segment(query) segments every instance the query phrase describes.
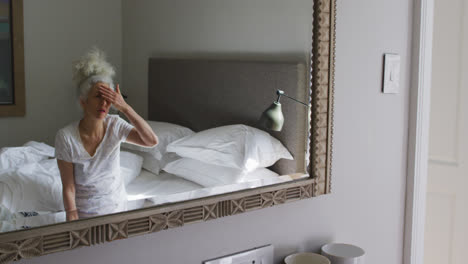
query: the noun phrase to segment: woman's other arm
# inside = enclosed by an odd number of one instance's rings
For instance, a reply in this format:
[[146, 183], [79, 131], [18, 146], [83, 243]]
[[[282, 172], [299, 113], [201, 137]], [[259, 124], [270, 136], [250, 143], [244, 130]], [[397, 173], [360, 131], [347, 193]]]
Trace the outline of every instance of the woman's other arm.
[[78, 215], [75, 202], [75, 187], [73, 167], [73, 163], [68, 162], [58, 159], [57, 160], [58, 167], [61, 175], [62, 185], [63, 189], [62, 190], [64, 207], [66, 212], [66, 221], [70, 221], [78, 219]]
[[144, 146], [151, 147], [158, 143], [158, 139], [156, 135], [146, 121], [134, 111], [134, 109], [125, 102], [120, 92], [119, 86], [117, 83], [115, 92], [107, 86], [102, 85], [98, 88], [100, 92], [106, 100], [113, 104], [118, 110], [124, 114], [132, 124], [134, 128], [129, 134], [126, 141], [132, 143]]

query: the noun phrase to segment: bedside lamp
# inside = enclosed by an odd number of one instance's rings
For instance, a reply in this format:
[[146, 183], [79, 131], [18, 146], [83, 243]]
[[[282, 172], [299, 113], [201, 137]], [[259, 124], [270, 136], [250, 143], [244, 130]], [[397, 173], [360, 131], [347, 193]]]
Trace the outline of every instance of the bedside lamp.
[[309, 105], [287, 95], [281, 90], [277, 90], [277, 96], [278, 94], [277, 100], [272, 103], [262, 114], [259, 121], [260, 125], [270, 130], [277, 131], [281, 131], [284, 123], [284, 117], [281, 108], [280, 98], [283, 96], [309, 107]]

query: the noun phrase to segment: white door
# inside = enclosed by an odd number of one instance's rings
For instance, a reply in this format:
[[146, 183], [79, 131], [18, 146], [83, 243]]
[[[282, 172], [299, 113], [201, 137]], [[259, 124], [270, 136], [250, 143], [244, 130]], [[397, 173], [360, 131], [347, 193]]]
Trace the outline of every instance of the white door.
[[429, 151], [429, 162], [425, 235], [425, 264], [468, 264], [468, 258], [468, 121], [468, 16], [468, 0], [435, 0], [434, 16], [433, 64], [432, 71], [431, 109]]

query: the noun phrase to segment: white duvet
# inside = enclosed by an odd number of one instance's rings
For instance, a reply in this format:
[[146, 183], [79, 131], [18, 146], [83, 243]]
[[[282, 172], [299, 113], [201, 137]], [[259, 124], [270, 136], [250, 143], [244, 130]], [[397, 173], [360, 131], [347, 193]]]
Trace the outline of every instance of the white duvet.
[[[56, 160], [54, 157], [55, 152], [54, 148], [43, 143], [35, 142], [31, 141], [20, 147], [10, 147], [0, 149], [0, 232], [3, 232], [61, 222], [65, 220], [65, 215], [63, 211], [62, 185], [59, 171]], [[124, 160], [122, 177], [129, 177], [129, 181], [138, 175], [126, 175], [129, 174], [138, 174], [140, 170], [128, 172], [128, 170], [138, 165], [132, 158], [125, 155], [121, 155]], [[130, 201], [128, 205], [129, 210], [140, 208], [143, 206], [144, 200], [142, 201]], [[141, 160], [138, 167], [141, 168]]]
[[34, 141], [30, 141], [20, 147], [6, 147], [0, 149], [0, 169], [13, 169], [23, 165], [40, 161], [46, 159], [50, 157], [54, 157], [55, 152], [54, 148], [46, 144]]
[[20, 229], [25, 229], [33, 227], [51, 224], [65, 221], [65, 212], [18, 212], [14, 213], [10, 211], [1, 205], [0, 206], [0, 232], [5, 232], [12, 231]]
[[0, 203], [12, 212], [25, 211], [58, 211], [63, 210], [62, 193], [62, 187], [56, 159], [48, 159], [25, 165], [15, 168], [11, 168], [4, 170], [0, 170]]
[[54, 148], [46, 144], [32, 141], [20, 147], [10, 147], [0, 149], [0, 204], [12, 212], [25, 211], [58, 211], [63, 209], [60, 175], [55, 158], [53, 160], [54, 152]]
[[[10, 231], [55, 223], [65, 221], [65, 215], [63, 211], [62, 186], [56, 159], [52, 157], [55, 153], [54, 148], [43, 143], [35, 142], [29, 142], [22, 147], [6, 148], [0, 149], [0, 232]], [[126, 186], [129, 211], [143, 207], [145, 200], [151, 205], [177, 201], [181, 199], [189, 199], [197, 195], [205, 196], [210, 194], [214, 194], [231, 190], [213, 187], [215, 189], [204, 188], [200, 185], [168, 173], [157, 175], [142, 169], [140, 174]], [[248, 181], [259, 179], [277, 178], [277, 174], [264, 168], [257, 170], [242, 181]], [[134, 170], [136, 162], [131, 162], [127, 156], [127, 163], [133, 163], [128, 166]], [[124, 161], [120, 166], [126, 166]], [[177, 199], [173, 200], [175, 194]]]
[[[55, 154], [54, 148], [43, 143], [35, 142], [29, 142], [21, 147], [4, 148], [0, 149], [0, 205], [12, 212], [19, 212], [44, 211], [55, 212], [63, 210], [62, 189], [60, 174], [54, 154]], [[134, 154], [123, 152], [121, 154], [122, 178], [123, 176], [128, 183], [139, 174], [141, 169], [142, 158], [138, 159], [133, 158]], [[131, 208], [135, 207], [130, 204]]]

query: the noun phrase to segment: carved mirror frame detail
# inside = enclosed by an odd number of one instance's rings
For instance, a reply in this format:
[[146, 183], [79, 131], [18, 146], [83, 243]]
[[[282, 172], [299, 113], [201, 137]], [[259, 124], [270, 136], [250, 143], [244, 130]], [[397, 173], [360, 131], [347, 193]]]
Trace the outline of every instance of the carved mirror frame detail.
[[192, 223], [201, 222], [264, 208], [330, 193], [332, 136], [333, 130], [333, 89], [335, 37], [335, 17], [336, 0], [314, 0], [313, 27], [311, 86], [311, 102], [312, 106], [310, 140], [310, 157], [309, 178], [283, 183], [198, 199], [140, 209], [136, 210], [86, 219], [0, 234], [0, 263], [6, 263], [24, 258], [30, 258], [85, 246], [89, 246], [177, 227]]
[[311, 129], [310, 134], [310, 159], [309, 174], [315, 179], [314, 196], [331, 193], [331, 184], [333, 121], [333, 103], [334, 81], [335, 45], [336, 7], [336, 0], [314, 0], [313, 29], [311, 80], [311, 120], [310, 125]]

